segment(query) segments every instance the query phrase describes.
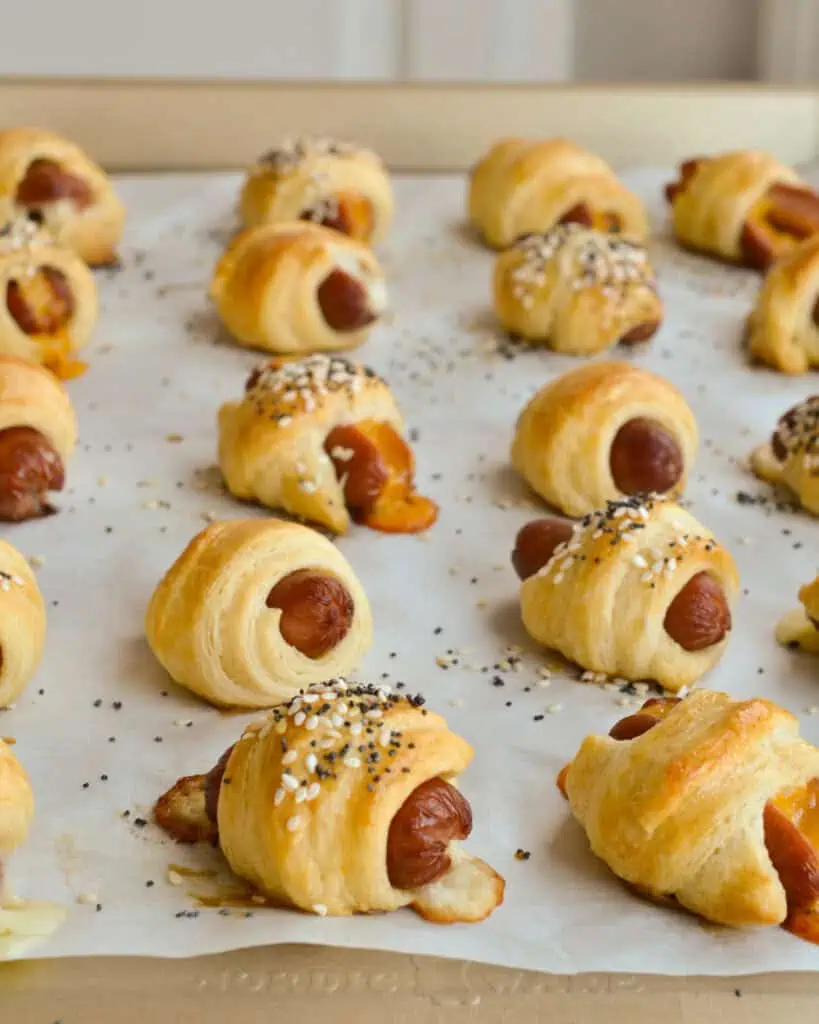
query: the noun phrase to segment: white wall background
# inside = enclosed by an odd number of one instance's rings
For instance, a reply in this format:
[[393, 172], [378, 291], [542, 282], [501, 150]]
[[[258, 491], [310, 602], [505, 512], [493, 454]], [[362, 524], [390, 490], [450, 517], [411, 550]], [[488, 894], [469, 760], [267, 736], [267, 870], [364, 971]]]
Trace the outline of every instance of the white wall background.
[[[0, 0], [3, 27], [0, 37], [0, 75], [128, 76], [328, 79], [489, 81], [642, 80], [752, 80], [759, 75], [787, 80], [795, 77], [792, 52], [797, 45], [805, 51], [806, 17], [819, 36], [819, 24], [810, 11], [819, 11], [819, 0], [226, 0], [46, 0], [45, 4]], [[801, 55], [809, 76], [814, 51]]]
[[581, 0], [577, 5], [575, 67], [576, 77], [586, 80], [652, 81], [665, 80], [754, 80], [757, 70], [757, 39], [759, 16], [757, 0]]

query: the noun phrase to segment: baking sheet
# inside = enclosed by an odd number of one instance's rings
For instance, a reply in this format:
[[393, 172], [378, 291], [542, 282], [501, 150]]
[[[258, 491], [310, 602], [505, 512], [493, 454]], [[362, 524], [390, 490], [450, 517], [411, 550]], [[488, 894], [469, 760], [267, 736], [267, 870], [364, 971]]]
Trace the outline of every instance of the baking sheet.
[[[492, 255], [475, 244], [463, 227], [464, 183], [460, 176], [398, 179], [398, 220], [381, 254], [389, 277], [395, 320], [378, 328], [358, 355], [390, 380], [417, 440], [418, 485], [441, 503], [441, 519], [426, 537], [390, 537], [360, 529], [339, 542], [368, 591], [376, 615], [375, 645], [358, 676], [421, 691], [475, 747], [476, 757], [462, 781], [476, 821], [469, 847], [507, 877], [506, 903], [482, 925], [441, 927], [425, 923], [409, 911], [367, 918], [323, 919], [282, 910], [198, 911], [188, 893], [195, 880], [169, 885], [168, 865], [207, 868], [216, 858], [209, 850], [175, 847], [149, 821], [151, 803], [181, 775], [207, 770], [252, 716], [220, 714], [174, 686], [151, 657], [142, 632], [143, 611], [159, 577], [208, 518], [262, 514], [222, 494], [214, 467], [217, 405], [239, 394], [257, 356], [228, 343], [205, 296], [211, 267], [233, 229], [238, 175], [121, 178], [119, 186], [130, 211], [121, 272], [99, 274], [103, 312], [84, 377], [70, 383], [83, 435], [58, 517], [4, 529], [2, 534], [35, 560], [49, 608], [49, 637], [40, 673], [14, 708], [0, 715], [0, 735], [13, 737], [38, 794], [32, 839], [10, 865], [16, 891], [69, 906], [70, 920], [35, 956], [136, 954], [177, 957], [278, 942], [355, 946], [463, 958], [555, 972], [606, 971], [709, 974], [816, 969], [819, 950], [775, 928], [750, 935], [704, 926], [693, 917], [645, 904], [625, 890], [592, 855], [554, 786], [555, 775], [589, 731], [604, 731], [639, 698], [579, 683], [576, 672], [555, 672], [545, 688], [538, 672], [546, 661], [521, 628], [509, 551], [515, 533], [539, 508], [507, 464], [514, 419], [529, 395], [547, 380], [580, 364], [573, 358], [508, 346], [493, 325], [489, 303]], [[712, 529], [738, 560], [743, 586], [728, 654], [705, 682], [739, 696], [768, 695], [801, 717], [804, 735], [819, 743], [819, 662], [781, 650], [772, 637], [777, 616], [796, 604], [796, 588], [817, 572], [817, 523], [806, 516], [738, 503], [737, 492], [769, 493], [737, 463], [789, 405], [811, 393], [814, 383], [748, 367], [740, 346], [743, 321], [758, 286], [758, 277], [679, 252], [667, 237], [660, 186], [669, 173], [647, 168], [624, 176], [648, 201], [662, 234], [651, 246], [667, 308], [666, 321], [654, 342], [625, 356], [670, 378], [687, 396], [701, 426], [702, 446], [688, 495], [693, 512]], [[504, 659], [509, 644], [521, 650], [514, 667]]]

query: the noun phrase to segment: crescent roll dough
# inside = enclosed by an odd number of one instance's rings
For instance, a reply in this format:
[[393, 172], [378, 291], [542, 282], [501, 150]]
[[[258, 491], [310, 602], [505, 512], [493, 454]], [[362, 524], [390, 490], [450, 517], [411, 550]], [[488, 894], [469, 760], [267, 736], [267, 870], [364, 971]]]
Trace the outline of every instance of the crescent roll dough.
[[536, 141], [509, 137], [497, 142], [474, 168], [471, 179], [468, 204], [470, 220], [491, 248], [504, 248], [522, 236], [535, 232], [546, 232], [559, 223], [573, 221], [602, 230], [613, 230], [639, 241], [647, 237], [648, 224], [641, 200], [623, 186], [605, 161], [564, 138]]
[[[32, 790], [26, 773], [7, 745], [0, 739], [0, 858], [7, 856], [24, 843], [28, 834], [34, 811], [34, 802]], [[0, 588], [0, 600], [3, 592]]]
[[[602, 507], [606, 502], [636, 491], [666, 491], [674, 496], [683, 492], [697, 451], [698, 433], [695, 418], [680, 393], [665, 379], [625, 362], [602, 362], [580, 367], [549, 383], [534, 395], [518, 418], [511, 453], [512, 463], [535, 491], [549, 503], [570, 516], [580, 516]], [[627, 475], [616, 457], [621, 452], [637, 465]], [[637, 422], [637, 436], [632, 458], [630, 437]], [[617, 484], [629, 484], [633, 476], [639, 487], [624, 489]]]
[[[218, 706], [268, 707], [314, 683], [353, 669], [372, 643], [372, 619], [366, 594], [346, 559], [335, 546], [317, 532], [301, 525], [273, 520], [237, 520], [213, 523], [195, 537], [166, 574], [151, 597], [146, 616], [146, 635], [153, 652], [173, 679]], [[282, 636], [287, 606], [277, 606], [271, 599], [273, 589], [284, 580], [309, 570], [310, 576], [339, 585], [346, 608], [336, 611], [321, 604], [327, 589], [319, 590], [313, 605], [318, 623], [334, 629], [339, 618], [344, 619], [337, 643], [319, 657], [311, 657]], [[310, 615], [303, 599], [298, 612]]]
[[[46, 615], [45, 604], [34, 574], [27, 560], [10, 544], [0, 540], [0, 709], [15, 701], [33, 677], [39, 664], [44, 645], [46, 629]], [[0, 855], [3, 851], [2, 837], [4, 831], [0, 820]], [[0, 760], [0, 795], [2, 792], [2, 764]]]
[[668, 633], [666, 615], [675, 599], [693, 578], [705, 574], [718, 584], [729, 608], [738, 588], [738, 574], [732, 558], [691, 514], [669, 500], [642, 497], [609, 503], [605, 510], [587, 515], [576, 524], [568, 541], [559, 545], [542, 568], [521, 583], [520, 599], [523, 623], [534, 640], [559, 652], [588, 671], [638, 680], [655, 680], [672, 692], [690, 684], [715, 665], [724, 652], [730, 631], [730, 614], [720, 641], [694, 651], [684, 648]]
[[738, 151], [710, 158], [695, 158], [681, 165], [681, 180], [667, 187], [667, 196], [672, 204], [674, 233], [684, 246], [712, 254], [723, 259], [762, 269], [787, 252], [802, 239], [819, 230], [819, 197], [805, 186], [796, 172], [766, 153], [751, 151]]
[[644, 248], [639, 244], [574, 224], [562, 224], [542, 235], [526, 235], [500, 254], [496, 262], [494, 276], [494, 308], [503, 327], [514, 334], [562, 353], [594, 354], [620, 341], [626, 343], [646, 340], [654, 334], [663, 317], [663, 306], [656, 290], [656, 280]]
[[114, 192], [108, 177], [77, 145], [53, 133], [32, 127], [22, 127], [0, 132], [0, 209], [7, 217], [15, 212], [35, 212], [59, 242], [73, 249], [91, 266], [107, 264], [116, 260], [116, 250], [123, 229], [125, 209]]
[[753, 472], [764, 481], [785, 487], [805, 509], [815, 515], [819, 515], [819, 396], [812, 396], [790, 410], [781, 417], [770, 440], [759, 446], [752, 452], [750, 462]]
[[[416, 804], [407, 832], [398, 839], [391, 832], [397, 815], [421, 788], [438, 779], [452, 786], [473, 757], [470, 744], [449, 730], [443, 718], [425, 709], [423, 698], [393, 694], [386, 689], [337, 679], [317, 686], [277, 707], [264, 719], [251, 724], [217, 769], [222, 775], [184, 779], [157, 803], [157, 820], [174, 835], [174, 814], [196, 805], [203, 814], [202, 789], [210, 790], [207, 801], [218, 826], [218, 842], [232, 870], [275, 904], [298, 908], [321, 916], [390, 911], [408, 906], [435, 922], [477, 922], [488, 916], [503, 899], [504, 881], [486, 864], [446, 837], [453, 830], [466, 837], [471, 829], [471, 810], [461, 797], [468, 821], [452, 821], [439, 802]], [[434, 858], [430, 882], [412, 888], [397, 887], [392, 861], [425, 870]], [[430, 846], [419, 832], [435, 821], [442, 825]]]
[[765, 276], [755, 307], [749, 318], [749, 350], [754, 357], [784, 373], [791, 374], [802, 374], [812, 367], [819, 366], [819, 234], [800, 244], [776, 262]]
[[394, 207], [389, 174], [379, 158], [373, 151], [344, 142], [323, 138], [291, 139], [262, 156], [250, 170], [240, 196], [240, 214], [245, 225], [309, 220], [340, 231], [358, 240], [373, 244], [384, 238], [392, 220]]
[[801, 587], [798, 594], [802, 607], [790, 611], [783, 616], [776, 628], [776, 639], [783, 646], [794, 649], [801, 649], [814, 653], [819, 653], [819, 576], [811, 582]]
[[280, 224], [265, 224], [244, 230], [235, 237], [217, 265], [211, 285], [211, 296], [227, 328], [241, 344], [282, 354], [299, 354], [352, 348], [364, 342], [373, 324], [386, 311], [387, 299], [383, 272], [368, 247], [329, 229], [303, 221]]
[[[817, 847], [807, 841], [816, 838], [815, 782], [819, 774], [819, 750], [799, 737], [798, 721], [782, 708], [762, 698], [739, 702], [722, 693], [697, 691], [667, 711], [644, 733], [633, 727], [620, 740], [609, 736], [588, 736], [563, 774], [562, 785], [574, 815], [587, 834], [591, 848], [617, 875], [654, 899], [674, 898], [678, 904], [714, 922], [735, 927], [782, 924], [804, 937], [811, 937], [802, 928], [808, 915], [815, 918], [813, 884]], [[611, 731], [624, 733], [623, 726], [656, 713], [656, 707], [647, 707]], [[793, 885], [802, 871], [805, 881]]]
[[62, 378], [73, 376], [84, 368], [84, 364], [75, 362], [70, 356], [88, 341], [98, 316], [98, 296], [93, 276], [84, 262], [72, 249], [55, 241], [51, 234], [26, 217], [17, 217], [0, 230], [0, 295], [6, 298], [0, 308], [0, 352], [42, 363]]
[[75, 447], [77, 436], [77, 422], [67, 391], [52, 373], [37, 364], [12, 356], [0, 354], [0, 520], [19, 521], [40, 516], [54, 511], [47, 498], [49, 490], [61, 490], [64, 484], [65, 467]]
[[12, 427], [29, 427], [42, 433], [66, 463], [76, 446], [78, 428], [76, 418], [70, 398], [66, 389], [49, 371], [35, 364], [14, 356], [0, 354], [0, 432]]
[[12, 894], [4, 873], [3, 860], [26, 841], [34, 812], [34, 802], [32, 790], [26, 773], [7, 745], [0, 739], [0, 961], [21, 959], [35, 946], [46, 940], [64, 921], [67, 915], [64, 909], [54, 904], [36, 901], [16, 899]]
[[[219, 412], [219, 462], [228, 488], [237, 498], [254, 500], [343, 534], [350, 525], [349, 507], [365, 525], [388, 532], [416, 532], [432, 525], [438, 512], [435, 504], [413, 492], [414, 459], [401, 434], [402, 419], [389, 386], [371, 370], [336, 357], [316, 355], [297, 362], [274, 360], [251, 374], [243, 401], [224, 403]], [[361, 505], [360, 491], [366, 491], [366, 504]]]

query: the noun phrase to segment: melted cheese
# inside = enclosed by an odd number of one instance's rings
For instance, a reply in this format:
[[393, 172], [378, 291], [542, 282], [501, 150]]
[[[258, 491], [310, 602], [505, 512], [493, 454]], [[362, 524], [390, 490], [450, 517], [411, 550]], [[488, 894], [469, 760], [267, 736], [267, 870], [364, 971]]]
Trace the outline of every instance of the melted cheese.
[[35, 335], [32, 339], [41, 347], [43, 364], [61, 380], [68, 380], [82, 375], [88, 369], [88, 364], [80, 360], [74, 359], [71, 354], [71, 339], [67, 329], [63, 327], [53, 334]]
[[604, 211], [593, 210], [591, 215], [592, 227], [597, 230], [605, 233], [618, 232], [621, 228], [619, 217], [615, 214]]
[[373, 421], [363, 421], [355, 424], [355, 428], [371, 441], [379, 453], [387, 472], [387, 478], [373, 506], [363, 515], [362, 520], [368, 527], [385, 532], [420, 532], [430, 527], [436, 521], [438, 510], [434, 502], [415, 493], [413, 488], [414, 460], [411, 449], [397, 431], [388, 423]]
[[56, 308], [62, 309], [64, 315], [61, 324], [52, 332], [29, 335], [32, 341], [41, 348], [41, 362], [62, 380], [71, 379], [84, 373], [88, 364], [71, 358], [71, 352], [73, 347], [71, 335], [72, 313], [64, 300], [57, 296], [47, 276], [43, 273], [38, 272], [28, 276], [21, 276], [16, 282], [21, 297], [36, 321], [48, 321], [54, 317], [55, 303], [63, 303]]
[[336, 197], [342, 218], [347, 221], [350, 229], [346, 232], [351, 238], [365, 242], [369, 241], [374, 227], [374, 221], [372, 205], [367, 198], [357, 193], [347, 192], [340, 192]]
[[815, 849], [819, 852], [819, 779], [814, 779], [805, 786], [791, 789], [777, 795], [771, 802], [775, 806], [784, 813], [807, 839]]

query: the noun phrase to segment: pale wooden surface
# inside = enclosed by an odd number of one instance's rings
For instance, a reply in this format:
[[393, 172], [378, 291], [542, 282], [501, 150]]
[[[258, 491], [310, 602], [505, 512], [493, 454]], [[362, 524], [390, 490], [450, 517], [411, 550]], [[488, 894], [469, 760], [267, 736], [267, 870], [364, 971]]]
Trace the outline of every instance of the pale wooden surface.
[[0, 120], [1, 124], [38, 123], [75, 138], [109, 168], [134, 170], [236, 168], [245, 166], [273, 143], [291, 134], [320, 133], [351, 138], [374, 146], [392, 168], [404, 170], [465, 170], [500, 134], [567, 135], [596, 150], [615, 163], [666, 162], [717, 149], [752, 147], [772, 149], [785, 162], [798, 163], [819, 156], [819, 92], [758, 87], [649, 88], [608, 86], [318, 85], [139, 81], [0, 80]]
[[[463, 87], [351, 87], [161, 83], [68, 83], [0, 81], [2, 123], [42, 123], [77, 138], [108, 166], [129, 169], [238, 167], [283, 134], [316, 130], [345, 135], [375, 144], [393, 167], [415, 170], [463, 169], [499, 133], [568, 134], [617, 162], [666, 161], [717, 148], [759, 146], [774, 149], [784, 160], [799, 162], [819, 157], [819, 92], [786, 90]], [[261, 1024], [295, 1015], [301, 1024], [332, 1019], [336, 1024], [378, 1022], [547, 1021], [551, 1024], [746, 1024], [816, 1024], [819, 977], [812, 975], [767, 975], [744, 978], [672, 978], [613, 975], [556, 976], [384, 953], [309, 947], [273, 947], [185, 961], [131, 960], [68, 960], [0, 965], [0, 1022], [11, 1024], [145, 1024]]]
[[519, 1022], [535, 1020], [556, 1024], [734, 1024], [771, 1024], [787, 1018], [787, 1024], [815, 1023], [819, 980], [807, 975], [709, 979], [606, 975], [554, 976], [421, 957], [309, 947], [280, 946], [183, 961], [163, 961], [143, 959], [60, 961], [0, 966], [0, 1019], [11, 1024], [97, 1024], [188, 1024], [258, 1024], [295, 1019], [301, 1024], [331, 1020], [336, 1024], [404, 1022], [408, 1024], [456, 1024], [468, 1021]]

